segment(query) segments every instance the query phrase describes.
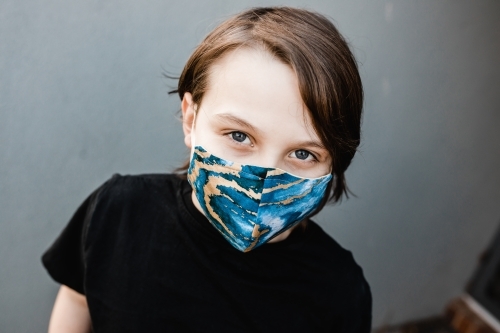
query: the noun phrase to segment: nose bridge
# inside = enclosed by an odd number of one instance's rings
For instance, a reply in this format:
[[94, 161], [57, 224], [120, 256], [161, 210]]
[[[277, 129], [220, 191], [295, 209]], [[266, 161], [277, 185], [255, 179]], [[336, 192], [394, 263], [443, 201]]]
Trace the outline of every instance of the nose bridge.
[[281, 158], [280, 153], [276, 150], [278, 149], [271, 147], [273, 146], [269, 146], [259, 152], [258, 165], [260, 166], [268, 168], [280, 168], [281, 162]]

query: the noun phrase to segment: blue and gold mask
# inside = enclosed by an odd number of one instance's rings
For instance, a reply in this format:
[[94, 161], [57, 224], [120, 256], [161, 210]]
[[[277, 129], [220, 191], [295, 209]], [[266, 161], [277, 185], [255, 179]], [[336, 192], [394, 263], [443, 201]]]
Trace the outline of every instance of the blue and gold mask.
[[204, 214], [219, 232], [238, 250], [246, 252], [263, 244], [275, 236], [288, 229], [304, 219], [316, 210], [324, 197], [326, 188], [332, 176], [330, 174], [317, 178], [305, 178], [294, 176], [281, 169], [239, 164], [224, 160], [211, 154], [200, 146], [195, 146], [188, 171], [188, 179], [203, 210]]

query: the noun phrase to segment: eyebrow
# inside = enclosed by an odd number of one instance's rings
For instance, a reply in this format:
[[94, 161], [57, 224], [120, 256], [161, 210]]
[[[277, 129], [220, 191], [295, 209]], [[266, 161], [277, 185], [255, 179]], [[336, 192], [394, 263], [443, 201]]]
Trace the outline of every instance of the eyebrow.
[[[238, 117], [228, 113], [219, 113], [214, 116], [226, 123], [234, 124], [235, 123], [248, 129], [254, 132], [261, 132], [252, 125], [246, 121]], [[295, 142], [292, 144], [298, 146], [315, 147], [321, 149], [327, 150], [325, 146], [320, 142], [313, 140], [309, 141], [299, 142]]]
[[222, 113], [214, 115], [222, 121], [228, 123], [234, 124], [235, 123], [248, 129], [254, 132], [260, 132], [259, 130], [252, 125], [246, 121], [240, 118], [228, 113]]
[[302, 146], [314, 147], [327, 150], [326, 149], [326, 147], [321, 143], [317, 141], [305, 141], [307, 142], [303, 142], [297, 143]]

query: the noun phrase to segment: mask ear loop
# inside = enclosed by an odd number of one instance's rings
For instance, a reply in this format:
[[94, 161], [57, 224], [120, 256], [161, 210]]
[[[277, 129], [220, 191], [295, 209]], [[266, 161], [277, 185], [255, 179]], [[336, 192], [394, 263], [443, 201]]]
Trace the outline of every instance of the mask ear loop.
[[196, 104], [193, 107], [194, 111], [194, 115], [191, 130], [191, 143], [190, 156], [190, 160], [191, 160], [194, 154], [195, 141], [195, 137], [194, 132], [196, 122], [198, 115], [198, 108]]

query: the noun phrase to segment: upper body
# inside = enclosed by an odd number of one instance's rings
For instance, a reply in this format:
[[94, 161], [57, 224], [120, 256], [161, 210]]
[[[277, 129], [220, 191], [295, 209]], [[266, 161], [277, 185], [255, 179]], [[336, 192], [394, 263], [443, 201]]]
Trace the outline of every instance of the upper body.
[[115, 176], [93, 193], [79, 208], [61, 235], [43, 257], [44, 264], [54, 280], [86, 296], [94, 332], [151, 332], [174, 331], [244, 332], [249, 331], [266, 332], [279, 331], [302, 332], [369, 332], [371, 320], [371, 295], [361, 269], [355, 262], [350, 252], [345, 250], [312, 221], [308, 222], [305, 228], [297, 228], [283, 241], [264, 245], [247, 253], [239, 251], [230, 245], [195, 207], [191, 199], [191, 188], [187, 182], [174, 175], [145, 175], [141, 176]]
[[64, 285], [54, 307], [50, 328], [54, 332], [67, 330], [63, 325], [76, 323], [77, 332], [93, 327], [96, 332], [133, 331], [261, 331], [366, 332], [370, 331], [371, 295], [361, 270], [351, 256], [309, 219], [330, 200], [338, 201], [347, 190], [344, 174], [359, 145], [363, 91], [355, 60], [346, 42], [329, 20], [320, 14], [288, 7], [252, 8], [228, 19], [213, 30], [191, 55], [180, 77], [177, 91], [181, 99], [184, 142], [191, 152], [189, 162], [184, 169], [189, 183], [173, 176], [114, 177], [85, 201], [61, 236], [43, 258], [52, 277]]

